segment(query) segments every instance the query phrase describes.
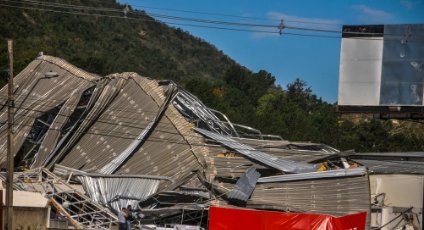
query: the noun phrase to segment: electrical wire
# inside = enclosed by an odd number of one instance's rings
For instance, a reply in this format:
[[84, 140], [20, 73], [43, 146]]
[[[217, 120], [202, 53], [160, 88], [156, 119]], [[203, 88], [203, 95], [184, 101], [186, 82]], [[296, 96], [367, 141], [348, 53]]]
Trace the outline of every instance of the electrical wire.
[[[147, 15], [154, 17], [164, 18], [178, 20], [191, 21], [207, 23], [222, 24], [230, 25], [245, 26], [259, 27], [278, 28], [278, 25], [251, 24], [243, 23], [238, 23], [222, 21], [209, 20], [190, 18], [180, 17], [167, 15], [157, 14], [145, 14], [139, 11], [135, 11], [129, 10], [128, 13], [146, 16]], [[93, 10], [99, 11], [114, 12], [124, 14], [124, 10], [119, 9], [107, 8], [103, 8], [83, 6], [64, 4], [40, 2], [29, 0], [14, 1], [12, 0], [2, 0], [0, 1], [18, 3], [23, 4], [23, 2], [30, 4], [36, 5], [53, 7], [69, 9]]]
[[[133, 20], [142, 21], [150, 21], [154, 22], [161, 23], [161, 21], [153, 20], [149, 20], [134, 18], [125, 17], [108, 15], [86, 13], [72, 12], [61, 11], [28, 7], [12, 6], [10, 5], [0, 4], [0, 6], [4, 6], [14, 8], [45, 11], [50, 12], [60, 13], [77, 15], [92, 16], [103, 17], [116, 18]], [[233, 31], [252, 32], [265, 33], [276, 34], [280, 34], [280, 32], [273, 31], [255, 30], [241, 29], [229, 28], [209, 26], [189, 24], [178, 23], [168, 22], [162, 22], [167, 24], [176, 25], [189, 26], [194, 27], [209, 28], [225, 30]], [[289, 35], [309, 37], [333, 38], [339, 39], [343, 37], [335, 36], [317, 35], [307, 34], [303, 34], [284, 32], [281, 34]], [[370, 40], [383, 40], [380, 38], [356, 37], [347, 37], [347, 39]], [[384, 41], [390, 41], [399, 42], [399, 40], [384, 39]], [[415, 43], [424, 43], [419, 41], [408, 41]]]
[[[281, 22], [281, 19], [277, 19], [261, 18], [244, 16], [230, 15], [228, 14], [212, 13], [195, 11], [183, 10], [166, 8], [156, 7], [137, 5], [133, 5], [133, 4], [130, 6], [134, 7], [138, 7], [150, 9], [156, 9], [170, 11], [180, 12], [198, 14], [208, 15], [221, 16], [237, 18], [248, 19], [258, 20], [271, 21], [276, 21]], [[342, 25], [344, 24], [334, 23], [327, 23], [315, 22], [307, 21], [287, 20], [283, 20], [286, 22], [290, 22], [301, 23], [310, 24], [331, 25]], [[106, 3], [112, 3], [112, 2], [97, 0], [91, 0], [94, 1]]]
[[[44, 11], [51, 12], [60, 13], [77, 15], [92, 16], [103, 17], [116, 18], [133, 20], [142, 21], [148, 21], [160, 23], [161, 21], [154, 20], [150, 20], [135, 18], [126, 17], [109, 15], [95, 14], [86, 13], [78, 12], [70, 12], [53, 10], [47, 9], [43, 9], [31, 7], [14, 6], [10, 5], [0, 4], [0, 6], [15, 8]], [[200, 25], [186, 24], [180, 23], [166, 22], [162, 22], [173, 25], [189, 26], [196, 27], [209, 28], [226, 30], [237, 31], [254, 32], [279, 34], [279, 32], [268, 31], [260, 30], [252, 30], [244, 29], [226, 28], [220, 27], [206, 26]], [[287, 34], [289, 33], [284, 33]]]
[[[154, 17], [164, 18], [174, 20], [179, 20], [195, 22], [208, 23], [223, 25], [244, 26], [255, 27], [274, 28], [278, 29], [277, 25], [250, 24], [244, 23], [240, 23], [220, 21], [209, 20], [190, 18], [186, 18], [166, 15], [154, 14], [145, 14]], [[36, 2], [31, 1], [27, 3], [34, 4], [40, 4], [45, 6], [58, 7], [70, 9], [78, 8], [81, 9], [89, 9], [101, 11], [116, 12], [122, 13], [125, 11], [121, 10], [108, 8], [89, 7], [63, 4]], [[286, 26], [285, 29], [290, 29], [297, 30], [318, 32], [335, 33], [349, 34], [368, 35], [380, 35], [401, 36], [405, 36], [405, 34], [393, 34], [373, 33], [355, 32], [343, 31], [327, 30], [306, 28], [294, 27]], [[216, 27], [212, 26], [207, 26], [188, 24], [177, 23], [171, 22], [163, 22], [168, 24], [190, 26], [232, 30], [241, 31], [259, 32], [280, 34], [280, 31], [249, 30], [229, 28]], [[284, 32], [284, 34], [303, 36], [328, 37], [326, 38], [341, 38], [336, 36], [311, 35], [290, 33]], [[156, 20], [123, 17], [108, 15], [106, 15], [111, 17], [133, 19], [133, 20], [156, 21]], [[0, 0], [6, 2], [23, 3], [11, 0]], [[134, 11], [129, 11], [129, 13], [143, 14], [142, 12]], [[411, 34], [410, 37], [424, 37], [424, 36]], [[365, 39], [365, 38], [353, 37], [348, 38], [361, 39]], [[53, 11], [51, 10], [37, 8], [40, 10]], [[96, 16], [107, 16], [103, 15], [93, 14]], [[15, 7], [17, 6], [4, 5], [11, 7]], [[366, 38], [368, 40], [374, 40], [371, 38]], [[67, 12], [59, 11], [65, 13], [71, 13]], [[28, 0], [22, 0], [25, 1], [30, 1]]]

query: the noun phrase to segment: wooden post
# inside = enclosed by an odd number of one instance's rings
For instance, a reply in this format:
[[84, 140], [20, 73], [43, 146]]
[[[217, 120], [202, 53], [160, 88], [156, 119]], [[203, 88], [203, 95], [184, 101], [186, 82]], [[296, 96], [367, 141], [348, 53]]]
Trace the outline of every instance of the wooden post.
[[0, 209], [0, 230], [4, 230], [4, 224], [3, 219], [4, 221], [3, 208], [3, 191], [1, 188], [0, 193], [0, 206], [1, 204]]
[[9, 65], [9, 72], [8, 95], [8, 140], [7, 145], [8, 143], [7, 160], [6, 190], [7, 226], [7, 230], [13, 230], [13, 182], [14, 160], [14, 139], [13, 128], [14, 106], [14, 97], [13, 93], [14, 89], [13, 80], [13, 40], [8, 40]]

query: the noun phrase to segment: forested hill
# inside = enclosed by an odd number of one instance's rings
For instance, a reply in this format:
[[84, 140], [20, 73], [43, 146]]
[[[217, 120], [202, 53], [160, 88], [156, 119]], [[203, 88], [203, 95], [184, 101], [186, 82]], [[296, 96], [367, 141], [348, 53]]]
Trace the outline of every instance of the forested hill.
[[7, 44], [3, 39], [10, 38], [15, 40], [15, 72], [18, 73], [42, 51], [46, 54], [62, 58], [89, 72], [103, 75], [112, 73], [129, 71], [153, 78], [171, 79], [181, 83], [193, 78], [199, 78], [213, 80], [222, 76], [229, 67], [236, 63], [230, 58], [211, 44], [200, 38], [191, 35], [186, 31], [166, 25], [146, 15], [144, 11], [139, 11], [137, 15], [133, 13], [127, 16], [139, 20], [117, 18], [76, 15], [71, 13], [104, 14], [124, 17], [123, 10], [125, 6], [115, 2], [115, 0], [51, 0], [45, 1], [39, 0], [46, 3], [81, 5], [102, 8], [115, 8], [121, 12], [110, 12], [86, 10], [81, 10], [45, 7], [39, 5], [8, 2], [2, 2], [2, 4], [22, 7], [50, 9], [69, 13], [60, 13], [0, 6], [0, 65], [0, 69], [7, 69]]
[[[197, 96], [209, 107], [225, 113], [232, 122], [247, 125], [260, 130], [265, 134], [275, 134], [292, 141], [308, 141], [327, 144], [341, 150], [354, 149], [359, 152], [420, 151], [424, 150], [424, 129], [422, 125], [400, 122], [384, 121], [367, 118], [344, 119], [337, 114], [337, 105], [326, 102], [313, 93], [307, 83], [299, 79], [283, 88], [275, 85], [275, 77], [264, 70], [255, 73], [241, 66], [210, 44], [179, 29], [168, 26], [146, 15], [145, 11], [138, 11], [127, 16], [136, 19], [103, 17], [105, 14], [120, 17], [124, 16], [123, 10], [125, 6], [117, 3], [113, 0], [18, 0], [4, 0], [0, 5], [0, 69], [7, 69], [7, 43], [2, 39], [9, 38], [15, 39], [14, 57], [16, 74], [28, 65], [42, 50], [45, 54], [60, 57], [89, 72], [103, 75], [119, 72], [136, 72], [146, 77], [173, 80]], [[5, 5], [47, 9], [45, 5], [53, 2], [59, 4], [73, 4], [59, 8], [48, 8], [62, 13], [1, 6]], [[0, 72], [0, 88], [5, 85], [7, 77], [5, 72]], [[101, 7], [118, 9], [120, 12], [106, 11], [98, 11]], [[74, 5], [84, 6], [83, 10], [77, 9]], [[96, 7], [94, 11], [87, 6]]]

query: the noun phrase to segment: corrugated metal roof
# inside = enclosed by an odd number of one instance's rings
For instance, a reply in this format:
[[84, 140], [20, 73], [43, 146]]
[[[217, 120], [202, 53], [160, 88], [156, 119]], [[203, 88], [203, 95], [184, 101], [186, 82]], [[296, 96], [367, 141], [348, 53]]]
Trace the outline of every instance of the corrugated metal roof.
[[319, 171], [321, 172], [304, 173], [298, 174], [282, 175], [269, 177], [265, 177], [259, 178], [258, 183], [284, 182], [292, 181], [309, 180], [319, 179], [326, 178], [351, 177], [358, 176], [362, 176], [366, 174], [366, 168], [364, 167], [357, 167], [355, 168], [341, 169], [335, 170]]
[[[103, 90], [104, 98], [110, 98], [110, 102], [105, 105], [101, 106], [102, 100], [98, 100], [98, 118], [91, 120], [85, 119], [90, 123], [87, 134], [83, 133], [78, 141], [69, 146], [69, 154], [65, 150], [61, 151], [66, 154], [60, 164], [68, 167], [90, 172], [100, 172], [101, 169], [112, 162], [117, 157], [124, 153], [132, 145], [134, 141], [142, 141], [136, 139], [147, 129], [160, 108], [146, 92], [142, 90], [132, 78], [118, 76], [113, 81], [117, 85], [111, 85], [110, 88], [114, 87], [114, 90]], [[86, 159], [82, 162], [80, 158]]]
[[252, 166], [242, 175], [233, 188], [230, 194], [229, 195], [229, 199], [238, 202], [240, 201], [245, 202], [249, 199], [254, 190], [259, 177], [260, 177], [260, 173], [256, 171], [255, 167]]
[[368, 176], [360, 176], [358, 177], [329, 178], [310, 180], [270, 183], [261, 183], [257, 185], [251, 197], [247, 203], [247, 208], [260, 208], [265, 206], [280, 210], [289, 210], [293, 211], [298, 210], [308, 213], [326, 214], [338, 217], [361, 212], [368, 212], [367, 222], [369, 227], [370, 219], [370, 193], [369, 180]]
[[269, 148], [263, 148], [259, 150], [275, 157], [278, 157], [283, 159], [290, 160], [298, 162], [304, 162], [306, 163], [311, 162], [315, 160], [334, 155], [334, 153], [330, 153], [318, 151], [302, 150], [291, 150], [287, 149]]
[[310, 172], [316, 171], [320, 166], [311, 164], [301, 163], [293, 161], [277, 158], [263, 152], [257, 150], [247, 145], [238, 142], [231, 138], [199, 128], [193, 127], [196, 131], [230, 148], [235, 150], [240, 153], [246, 156], [264, 164], [268, 166], [285, 172], [297, 173]]
[[267, 167], [257, 163], [255, 163], [243, 157], [220, 157], [214, 156], [209, 158], [210, 163], [206, 170], [206, 175], [213, 175], [213, 177], [241, 177], [252, 165], [258, 169], [266, 169]]
[[[364, 176], [333, 178], [326, 178], [307, 180], [270, 183], [258, 183], [249, 200], [247, 201], [246, 208], [257, 209], [275, 210], [310, 213], [323, 214], [332, 215], [338, 217], [361, 212], [368, 212], [367, 223], [368, 227], [370, 223], [370, 202], [371, 204], [369, 177], [366, 175]], [[227, 189], [231, 189], [235, 184], [225, 183], [220, 184]], [[216, 204], [220, 206], [228, 206], [221, 201], [213, 201], [212, 204]]]
[[[74, 94], [78, 95], [83, 91], [95, 85], [95, 81], [101, 78], [100, 77], [90, 74], [70, 65], [62, 59], [46, 56], [39, 57], [14, 78], [15, 92], [15, 108], [14, 122], [15, 154], [19, 151], [29, 133], [36, 118], [45, 112], [57, 107], [67, 101]], [[5, 105], [0, 112], [0, 124], [4, 124], [0, 128], [0, 139], [2, 143], [6, 143], [7, 135], [6, 129], [7, 127], [7, 108]], [[46, 156], [51, 146], [43, 142], [43, 146], [39, 150], [39, 157], [42, 158]], [[3, 164], [6, 159], [6, 145], [0, 145], [0, 164]], [[0, 89], [0, 102], [4, 104], [7, 99], [7, 86]], [[45, 73], [50, 71], [59, 73], [57, 77], [45, 78]], [[65, 123], [56, 121], [60, 118], [56, 117], [55, 127], [61, 128]], [[73, 108], [62, 107], [61, 113], [67, 114]], [[61, 120], [67, 121], [67, 117], [61, 117]]]
[[[54, 171], [64, 176], [72, 172], [80, 178], [87, 193], [105, 206], [111, 205], [116, 210], [131, 203], [135, 207], [134, 200], [143, 199], [156, 203], [155, 197], [162, 197], [164, 201], [172, 201], [197, 202], [201, 199], [224, 193], [220, 199], [247, 201], [247, 208], [255, 208], [300, 211], [341, 216], [369, 209], [369, 183], [364, 168], [315, 172], [320, 166], [304, 163], [331, 155], [339, 151], [325, 145], [284, 141], [257, 140], [231, 137], [237, 134], [230, 122], [223, 122], [194, 96], [182, 89], [175, 97], [172, 84], [165, 85], [132, 73], [113, 74], [102, 78], [84, 72], [58, 59], [43, 57], [33, 63], [17, 77], [17, 92], [21, 92], [21, 98], [16, 100], [22, 103], [23, 108], [34, 106], [44, 111], [60, 104], [64, 105], [53, 124], [55, 129], [49, 130], [38, 153], [36, 165], [58, 166]], [[59, 117], [71, 115], [84, 89], [95, 86], [85, 113], [60, 141], [63, 124], [68, 120]], [[26, 125], [18, 128], [17, 143], [15, 147], [18, 151], [28, 132], [23, 127], [29, 126], [33, 119], [24, 117], [38, 114], [21, 112], [16, 123]], [[48, 84], [29, 90], [35, 83], [34, 79], [40, 79], [47, 69], [59, 72], [59, 78], [48, 79]], [[210, 131], [190, 126], [183, 113], [189, 113], [206, 122], [203, 127], [210, 127]], [[260, 175], [256, 169], [272, 174], [277, 169], [284, 172], [299, 174], [278, 176], [259, 179], [261, 183], [256, 185]], [[218, 176], [241, 177], [235, 184], [215, 184], [214, 179]], [[220, 142], [221, 146], [205, 145], [204, 136], [213, 139], [213, 143]], [[220, 153], [232, 153], [226, 156], [244, 156], [242, 157], [216, 157]], [[0, 115], [0, 122], [7, 118], [4, 108]], [[171, 99], [175, 99], [172, 105], [164, 107]], [[113, 175], [95, 174], [99, 172], [115, 173]], [[25, 95], [30, 95], [31, 100], [22, 100]], [[235, 183], [226, 177], [219, 180]], [[207, 126], [209, 119], [213, 120], [211, 127]], [[6, 95], [6, 86], [0, 93]], [[2, 132], [0, 138], [6, 138], [5, 132]], [[6, 157], [3, 153], [0, 148], [0, 157]], [[208, 194], [204, 189], [215, 191]], [[226, 132], [229, 136], [221, 135]]]
[[122, 208], [131, 205], [134, 209], [138, 209], [138, 202], [143, 199], [153, 194], [157, 191], [160, 181], [160, 180], [140, 178], [108, 178], [100, 177], [82, 176], [78, 176], [78, 178], [82, 183], [85, 193], [92, 199], [102, 205], [108, 207], [112, 207], [117, 212]]
[[424, 162], [406, 161], [388, 161], [368, 160], [354, 159], [353, 161], [357, 162], [362, 165], [366, 166], [370, 171], [372, 173], [396, 174], [424, 174]]
[[233, 137], [233, 139], [237, 141], [259, 149], [262, 148], [287, 148], [287, 144], [288, 144], [291, 142], [287, 140], [263, 140], [257, 139], [243, 138], [239, 138]]
[[382, 152], [380, 153], [357, 153], [354, 155], [361, 156], [368, 156], [385, 157], [423, 157], [424, 159], [424, 152]]
[[[188, 123], [172, 105], [164, 108], [163, 114], [154, 126], [149, 125], [158, 117], [161, 107], [166, 99], [164, 87], [160, 87], [155, 81], [144, 78], [134, 73], [125, 73], [106, 76], [111, 81], [103, 87], [99, 87], [100, 94], [90, 113], [75, 133], [57, 155], [56, 161], [67, 167], [79, 169], [86, 172], [105, 172], [109, 173], [115, 171], [116, 174], [138, 174], [162, 176], [172, 176], [176, 179], [184, 177], [186, 173], [206, 167], [205, 158], [202, 151], [203, 137], [194, 135]], [[152, 127], [148, 136], [143, 135], [148, 128]], [[141, 161], [144, 165], [140, 168]]]
[[75, 176], [86, 176], [96, 178], [134, 178], [143, 179], [162, 180], [168, 180], [173, 183], [174, 183], [174, 180], [171, 179], [173, 178], [161, 176], [143, 175], [128, 175], [110, 174], [91, 173], [86, 173], [76, 172], [72, 174]]

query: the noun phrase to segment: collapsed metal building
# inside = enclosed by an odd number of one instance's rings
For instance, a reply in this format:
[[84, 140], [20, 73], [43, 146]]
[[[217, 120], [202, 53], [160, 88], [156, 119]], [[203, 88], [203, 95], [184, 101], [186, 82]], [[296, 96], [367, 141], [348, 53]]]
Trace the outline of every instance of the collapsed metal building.
[[[259, 130], [232, 122], [221, 112], [208, 108], [194, 96], [171, 81], [158, 81], [143, 77], [135, 73], [112, 74], [104, 77], [88, 73], [71, 65], [65, 61], [51, 56], [40, 56], [15, 78], [15, 182], [14, 189], [41, 193], [50, 199], [49, 203], [58, 218], [66, 219], [77, 228], [109, 227], [117, 222], [116, 214], [119, 209], [130, 204], [137, 209], [142, 209], [143, 223], [161, 226], [168, 224], [190, 224], [208, 228], [208, 211], [210, 206], [291, 212], [326, 214], [338, 217], [361, 212], [368, 212], [367, 227], [375, 226], [373, 212], [377, 206], [382, 210], [382, 202], [377, 204], [372, 200], [381, 193], [373, 194], [370, 185], [370, 174], [381, 173], [381, 164], [396, 165], [397, 169], [406, 162], [377, 160], [352, 152], [341, 152], [331, 147], [321, 144], [290, 142], [278, 136], [262, 134]], [[0, 163], [5, 169], [7, 126], [7, 86], [0, 91], [2, 107], [0, 111], [1, 132]], [[417, 166], [416, 170], [409, 170], [406, 174], [423, 175], [422, 167]], [[421, 164], [424, 159], [424, 154], [416, 153], [415, 164]], [[422, 206], [417, 208], [413, 214], [422, 215]], [[404, 173], [406, 169], [392, 171], [383, 173]]]

